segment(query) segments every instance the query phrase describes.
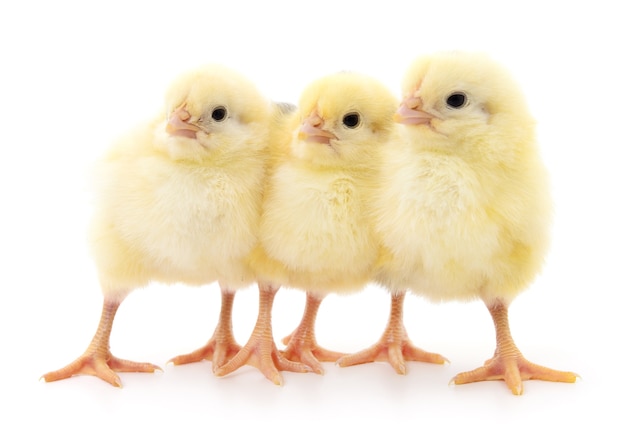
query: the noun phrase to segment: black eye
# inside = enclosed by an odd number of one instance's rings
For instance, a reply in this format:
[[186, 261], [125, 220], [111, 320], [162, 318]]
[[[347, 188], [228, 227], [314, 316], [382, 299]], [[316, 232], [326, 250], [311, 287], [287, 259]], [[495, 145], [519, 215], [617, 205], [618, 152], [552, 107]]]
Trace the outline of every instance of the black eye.
[[345, 126], [349, 128], [355, 128], [359, 125], [360, 121], [360, 117], [358, 113], [349, 113], [344, 116], [342, 121]]
[[221, 107], [217, 107], [212, 111], [211, 115], [212, 119], [219, 122], [219, 121], [223, 121], [226, 117], [227, 113], [227, 111], [225, 107], [219, 106]]
[[446, 102], [449, 107], [455, 108], [459, 108], [463, 107], [466, 103], [467, 102], [467, 98], [465, 94], [461, 92], [455, 92], [448, 96]]

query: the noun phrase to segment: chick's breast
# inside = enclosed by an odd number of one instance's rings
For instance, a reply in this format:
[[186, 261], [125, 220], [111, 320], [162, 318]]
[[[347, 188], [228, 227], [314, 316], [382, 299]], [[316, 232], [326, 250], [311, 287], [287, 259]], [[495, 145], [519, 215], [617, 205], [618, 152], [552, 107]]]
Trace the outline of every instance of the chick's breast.
[[[474, 187], [476, 179], [472, 172], [460, 161], [452, 159], [441, 160], [424, 155], [417, 157], [403, 154], [398, 160], [391, 162], [389, 167], [396, 175], [383, 185], [378, 196], [379, 205], [376, 223], [385, 245], [392, 253], [396, 263], [385, 271], [400, 273], [394, 278], [390, 278], [395, 289], [400, 290], [410, 286], [409, 282], [417, 280], [441, 297], [454, 296], [472, 286], [479, 277], [486, 258], [491, 255], [497, 243], [497, 229], [489, 220]], [[456, 263], [463, 263], [463, 274], [452, 268]]]
[[242, 161], [240, 168], [212, 166], [190, 165], [183, 161], [175, 162], [156, 152], [145, 152], [139, 155], [115, 155], [103, 161], [99, 168], [99, 207], [92, 225], [91, 238], [92, 249], [103, 280], [111, 280], [111, 286], [130, 285], [124, 278], [148, 278], [163, 282], [182, 282], [192, 284], [203, 284], [217, 280], [228, 282], [235, 288], [252, 283], [252, 274], [243, 260], [255, 243], [260, 209], [263, 164], [262, 159]]
[[540, 166], [536, 165], [530, 176], [523, 171], [509, 172], [471, 164], [461, 156], [426, 151], [414, 152], [410, 147], [400, 144], [386, 154], [386, 168], [392, 175], [383, 177], [376, 198], [375, 214], [376, 228], [386, 249], [390, 251], [393, 258], [379, 268], [378, 279], [386, 285], [398, 290], [408, 287], [419, 287], [420, 293], [436, 300], [457, 299], [473, 299], [492, 291], [488, 296], [504, 296], [513, 295], [524, 288], [535, 275], [547, 248], [547, 235], [550, 210], [549, 197]]
[[291, 165], [284, 165], [274, 175], [271, 191], [267, 199], [260, 233], [261, 243], [271, 257], [281, 262], [288, 268], [290, 277], [286, 285], [307, 288], [313, 286], [330, 290], [346, 284], [358, 288], [367, 277], [367, 270], [375, 258], [376, 250], [373, 244], [370, 226], [364, 218], [363, 199], [352, 178], [342, 173], [309, 170]]

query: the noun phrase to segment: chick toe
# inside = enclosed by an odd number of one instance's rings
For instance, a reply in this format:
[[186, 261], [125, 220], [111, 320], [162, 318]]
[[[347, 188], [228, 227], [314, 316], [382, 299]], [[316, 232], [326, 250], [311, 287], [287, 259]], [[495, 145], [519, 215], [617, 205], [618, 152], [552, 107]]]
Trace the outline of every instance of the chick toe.
[[241, 346], [236, 342], [233, 334], [232, 323], [232, 312], [235, 293], [222, 290], [222, 304], [219, 321], [212, 336], [206, 344], [193, 352], [187, 354], [176, 356], [167, 362], [176, 365], [180, 365], [197, 362], [205, 360], [212, 361], [213, 365], [213, 371], [220, 367], [230, 360], [241, 350]]
[[519, 395], [523, 394], [523, 380], [539, 380], [555, 382], [574, 383], [579, 376], [575, 373], [555, 370], [530, 362], [519, 353], [515, 355], [503, 356], [497, 356], [491, 359], [486, 365], [470, 371], [457, 374], [450, 383], [457, 385], [490, 380], [503, 380], [514, 395]]
[[378, 361], [387, 361], [398, 374], [406, 374], [406, 366], [405, 361], [416, 361], [440, 364], [448, 362], [446, 358], [438, 354], [425, 351], [413, 345], [409, 338], [403, 323], [403, 304], [406, 292], [403, 292], [398, 294], [392, 295], [391, 311], [386, 329], [379, 341], [370, 347], [357, 353], [342, 357], [336, 362], [339, 366], [343, 367]]
[[279, 371], [309, 372], [310, 368], [305, 365], [285, 359], [278, 350], [273, 339], [271, 320], [271, 314], [273, 302], [277, 289], [260, 286], [259, 295], [259, 312], [254, 330], [245, 346], [229, 361], [224, 365], [214, 370], [215, 375], [219, 377], [225, 376], [245, 365], [249, 365], [258, 369], [269, 380], [279, 386], [283, 384], [283, 378]]
[[109, 339], [114, 317], [120, 305], [120, 301], [105, 300], [98, 328], [90, 344], [85, 352], [74, 361], [61, 369], [44, 374], [42, 378], [47, 382], [57, 381], [78, 375], [93, 375], [116, 387], [121, 387], [121, 380], [115, 372], [153, 372], [161, 369], [157, 366], [149, 363], [142, 363], [121, 359], [112, 355], [109, 349]]
[[346, 354], [325, 349], [318, 345], [315, 335], [314, 329], [318, 310], [323, 298], [307, 292], [307, 299], [304, 313], [300, 324], [290, 335], [282, 339], [282, 342], [287, 345], [286, 349], [280, 352], [286, 359], [302, 363], [311, 368], [314, 373], [323, 374], [324, 370], [321, 362], [334, 362]]
[[471, 371], [460, 373], [453, 378], [451, 383], [460, 384], [491, 380], [503, 380], [514, 395], [521, 395], [523, 391], [522, 380], [539, 380], [557, 382], [574, 383], [579, 376], [575, 373], [555, 370], [530, 362], [525, 358], [515, 344], [510, 332], [508, 317], [508, 309], [502, 302], [497, 302], [493, 305], [488, 307], [493, 319], [496, 330], [496, 350], [494, 356], [486, 361], [485, 365]]

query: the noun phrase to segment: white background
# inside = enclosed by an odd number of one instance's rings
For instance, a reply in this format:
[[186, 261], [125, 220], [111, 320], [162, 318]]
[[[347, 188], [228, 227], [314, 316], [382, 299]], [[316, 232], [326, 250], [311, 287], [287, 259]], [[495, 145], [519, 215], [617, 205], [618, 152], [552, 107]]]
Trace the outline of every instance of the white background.
[[[593, 429], [597, 431], [624, 431], [622, 371], [625, 224], [624, 121], [626, 110], [623, 15], [611, 1], [578, 2], [386, 1], [376, 4], [362, 1], [256, 2], [179, 0], [167, 2], [107, 2], [98, 7], [89, 2], [3, 2], [0, 8], [0, 169], [2, 294], [0, 309], [2, 364], [0, 431], [155, 431], [228, 429], [236, 431], [255, 426], [283, 431], [317, 431], [362, 428], [451, 431], [466, 427], [506, 431]], [[511, 305], [510, 316], [513, 335], [527, 359], [553, 368], [575, 371], [583, 377], [575, 385], [525, 381], [525, 395], [514, 398], [502, 382], [447, 386], [454, 374], [476, 367], [492, 354], [495, 342], [488, 310], [479, 302], [435, 305], [412, 296], [406, 299], [406, 327], [415, 345], [445, 355], [452, 363], [444, 366], [409, 363], [407, 376], [398, 376], [386, 362], [341, 369], [329, 362], [324, 375], [284, 373], [284, 387], [275, 386], [248, 366], [223, 379], [213, 377], [210, 362], [174, 367], [165, 361], [203, 345], [213, 331], [220, 307], [217, 287], [152, 287], [134, 292], [120, 307], [110, 343], [116, 356], [162, 365], [163, 374], [121, 374], [124, 387], [117, 390], [97, 378], [81, 377], [49, 384], [39, 381], [41, 375], [69, 363], [85, 349], [97, 325], [102, 301], [95, 272], [86, 250], [84, 231], [89, 212], [86, 176], [91, 161], [119, 134], [158, 111], [168, 81], [182, 70], [209, 62], [226, 63], [252, 78], [269, 97], [296, 103], [300, 90], [314, 78], [346, 68], [376, 76], [397, 93], [403, 72], [415, 55], [443, 49], [485, 50], [510, 68], [525, 90], [535, 117], [545, 160], [551, 173], [556, 207], [552, 247], [543, 275]], [[329, 297], [322, 305], [317, 326], [318, 342], [329, 348], [353, 353], [377, 341], [387, 320], [389, 297], [380, 289], [370, 287], [351, 297]], [[282, 290], [276, 297], [273, 332], [278, 341], [298, 324], [305, 299], [301, 292]], [[236, 295], [234, 318], [236, 339], [245, 344], [256, 318], [257, 291], [251, 288]]]

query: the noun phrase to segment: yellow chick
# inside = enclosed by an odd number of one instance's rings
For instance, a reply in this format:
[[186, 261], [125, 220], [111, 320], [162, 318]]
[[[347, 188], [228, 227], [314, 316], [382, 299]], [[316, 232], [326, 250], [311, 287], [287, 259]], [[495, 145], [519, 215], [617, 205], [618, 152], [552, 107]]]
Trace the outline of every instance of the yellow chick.
[[390, 256], [383, 262], [376, 277], [379, 282], [392, 290], [410, 289], [414, 293], [437, 301], [482, 299], [493, 318], [496, 332], [496, 351], [483, 367], [456, 375], [451, 382], [458, 384], [487, 380], [503, 380], [515, 396], [523, 393], [523, 380], [534, 379], [575, 383], [577, 374], [549, 369], [526, 361], [510, 334], [507, 311], [512, 300], [532, 282], [541, 269], [548, 248], [552, 209], [548, 178], [535, 138], [535, 123], [519, 89], [507, 71], [482, 53], [446, 52], [420, 58], [408, 69], [402, 88], [403, 100], [396, 114], [397, 121], [402, 124], [403, 140], [395, 144], [386, 155], [385, 172], [376, 195], [375, 225]]
[[222, 311], [215, 333], [206, 346], [190, 354], [174, 358], [175, 365], [212, 358], [215, 369], [240, 350], [233, 337], [231, 316], [234, 291], [252, 284], [256, 279], [246, 259], [256, 244], [264, 181], [269, 156], [267, 147], [271, 120], [275, 107], [261, 95], [252, 83], [234, 71], [219, 65], [210, 65], [184, 74], [174, 81], [166, 95], [164, 113], [118, 140], [97, 165], [96, 176], [97, 201], [89, 239], [104, 298], [102, 315], [96, 333], [84, 354], [66, 367], [42, 376], [48, 382], [80, 374], [92, 374], [115, 386], [122, 386], [117, 372], [153, 372], [158, 366], [119, 359], [109, 351], [109, 338], [115, 314], [123, 299], [133, 290], [153, 282], [203, 285], [218, 281], [222, 291]]
[[[260, 228], [260, 246], [252, 260], [261, 285], [277, 289], [280, 285], [307, 291], [307, 302], [302, 322], [286, 340], [288, 346], [282, 354], [288, 359], [301, 362], [317, 373], [324, 372], [320, 361], [334, 361], [343, 354], [322, 349], [316, 342], [314, 328], [318, 307], [324, 297], [331, 293], [347, 294], [360, 290], [370, 280], [379, 249], [368, 214], [368, 204], [378, 170], [379, 154], [394, 127], [393, 116], [398, 102], [385, 87], [374, 79], [360, 74], [344, 72], [324, 77], [313, 82], [302, 92], [298, 110], [287, 127], [281, 150], [267, 188]], [[261, 346], [265, 347], [269, 376], [277, 383], [283, 382], [269, 355], [271, 346], [275, 352], [268, 315], [264, 320], [258, 322], [248, 347], [248, 355], [237, 356], [217, 371], [218, 375], [227, 374], [239, 366]]]

